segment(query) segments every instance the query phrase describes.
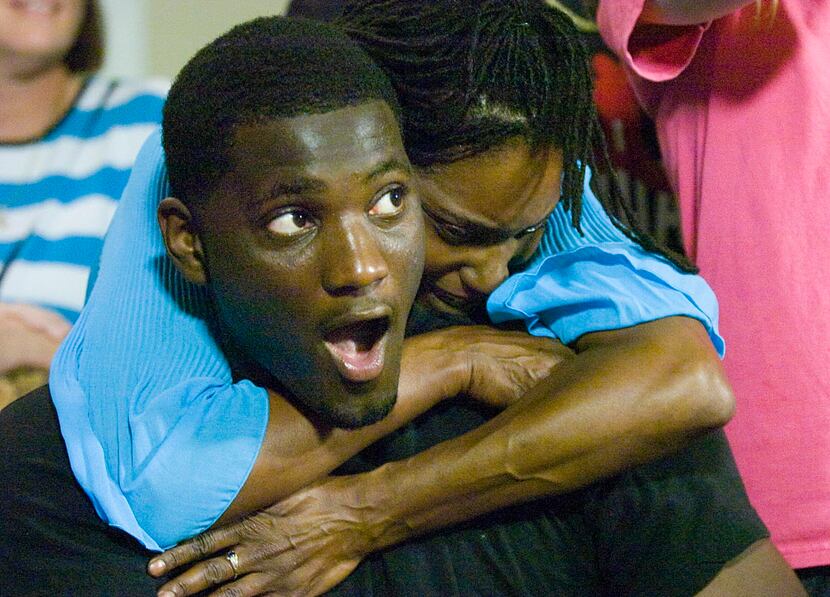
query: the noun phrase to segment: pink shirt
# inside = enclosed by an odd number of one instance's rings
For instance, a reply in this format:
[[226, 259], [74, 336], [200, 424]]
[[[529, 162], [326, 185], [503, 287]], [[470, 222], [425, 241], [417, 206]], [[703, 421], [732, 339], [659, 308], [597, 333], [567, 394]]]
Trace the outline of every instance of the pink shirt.
[[794, 568], [830, 565], [830, 175], [830, 0], [781, 0], [775, 21], [756, 20], [754, 3], [734, 14], [707, 25], [686, 27], [640, 27], [634, 30], [645, 0], [606, 0], [600, 3], [599, 26], [606, 41], [625, 61], [639, 99], [655, 119], [668, 176], [678, 193], [686, 247], [719, 297], [721, 331], [727, 342], [725, 365], [737, 396], [738, 412], [726, 430], [753, 504], [769, 527], [776, 544]]

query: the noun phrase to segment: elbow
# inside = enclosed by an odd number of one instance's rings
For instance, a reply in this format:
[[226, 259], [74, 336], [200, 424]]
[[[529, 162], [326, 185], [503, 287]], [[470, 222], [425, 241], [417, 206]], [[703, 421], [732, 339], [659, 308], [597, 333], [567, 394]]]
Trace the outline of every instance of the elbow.
[[674, 390], [672, 394], [674, 399], [669, 401], [670, 415], [677, 425], [689, 431], [700, 431], [722, 427], [730, 421], [735, 411], [735, 398], [720, 361], [711, 349], [686, 354], [676, 362], [672, 372]]
[[720, 360], [705, 329], [696, 321], [682, 317], [664, 319], [657, 328], [662, 333], [650, 336], [652, 355], [663, 355], [657, 359], [665, 375], [661, 384], [671, 398], [663, 405], [671, 411], [669, 415], [678, 427], [693, 432], [722, 427], [730, 421], [735, 411], [735, 398]]
[[690, 395], [695, 396], [694, 401], [695, 406], [693, 418], [700, 428], [714, 428], [721, 427], [730, 421], [735, 412], [735, 398], [720, 361], [716, 358], [704, 358], [691, 365], [688, 377]]

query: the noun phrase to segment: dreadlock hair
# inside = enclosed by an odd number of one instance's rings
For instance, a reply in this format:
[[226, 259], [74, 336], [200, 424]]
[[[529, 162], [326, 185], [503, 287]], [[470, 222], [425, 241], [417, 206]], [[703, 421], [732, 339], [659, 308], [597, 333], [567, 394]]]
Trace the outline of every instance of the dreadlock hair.
[[400, 112], [394, 90], [386, 76], [360, 47], [339, 30], [328, 24], [310, 20], [275, 16], [259, 18], [237, 26], [202, 49], [185, 65], [173, 83], [163, 111], [162, 132], [171, 188], [174, 195], [189, 203], [208, 196], [230, 169], [228, 154], [239, 126], [312, 113], [324, 113], [374, 100], [386, 102], [399, 121]]
[[[337, 24], [362, 45], [391, 78], [401, 104], [404, 142], [412, 164], [424, 169], [461, 160], [496, 148], [519, 136], [533, 148], [552, 147], [562, 150], [564, 163], [561, 196], [565, 208], [570, 211], [574, 227], [579, 230], [586, 167], [612, 172], [604, 135], [595, 110], [588, 49], [569, 16], [539, 0], [348, 0]], [[686, 271], [697, 271], [687, 259], [661, 246], [638, 225], [633, 209], [625, 200], [613, 175], [609, 193], [597, 193], [601, 203], [621, 231], [644, 248], [664, 256]]]

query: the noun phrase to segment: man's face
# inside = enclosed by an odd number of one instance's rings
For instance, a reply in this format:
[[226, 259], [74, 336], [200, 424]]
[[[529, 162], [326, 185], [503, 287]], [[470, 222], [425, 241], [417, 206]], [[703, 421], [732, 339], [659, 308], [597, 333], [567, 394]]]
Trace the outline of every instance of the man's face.
[[285, 386], [306, 410], [337, 426], [352, 427], [371, 423], [386, 415], [394, 405], [405, 323], [423, 268], [423, 224], [418, 199], [410, 189], [410, 168], [393, 114], [385, 103], [377, 101], [324, 113], [276, 120], [238, 127], [230, 153], [232, 168], [196, 215], [198, 233], [204, 252], [208, 281], [217, 311], [221, 333], [253, 363]]
[[528, 259], [538, 246], [546, 221], [559, 199], [562, 168], [562, 153], [554, 149], [531, 150], [525, 142], [516, 140], [488, 152], [420, 173], [420, 192], [427, 223], [425, 273], [418, 299], [426, 306], [441, 313], [478, 317], [482, 315], [487, 296], [508, 277], [510, 267]]

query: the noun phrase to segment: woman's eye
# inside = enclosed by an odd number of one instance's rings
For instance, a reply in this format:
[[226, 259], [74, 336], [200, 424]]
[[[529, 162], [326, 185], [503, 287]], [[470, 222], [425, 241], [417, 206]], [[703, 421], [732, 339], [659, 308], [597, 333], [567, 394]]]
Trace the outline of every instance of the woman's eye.
[[369, 211], [370, 215], [377, 216], [393, 216], [398, 214], [403, 211], [404, 198], [406, 192], [403, 187], [396, 187], [385, 192], [372, 206]]
[[287, 211], [278, 215], [271, 220], [268, 225], [268, 229], [271, 233], [282, 236], [295, 236], [303, 233], [313, 226], [312, 218], [306, 213], [299, 211]]
[[435, 228], [439, 235], [444, 241], [454, 245], [467, 244], [472, 242], [468, 234], [462, 228], [450, 225], [435, 224]]

